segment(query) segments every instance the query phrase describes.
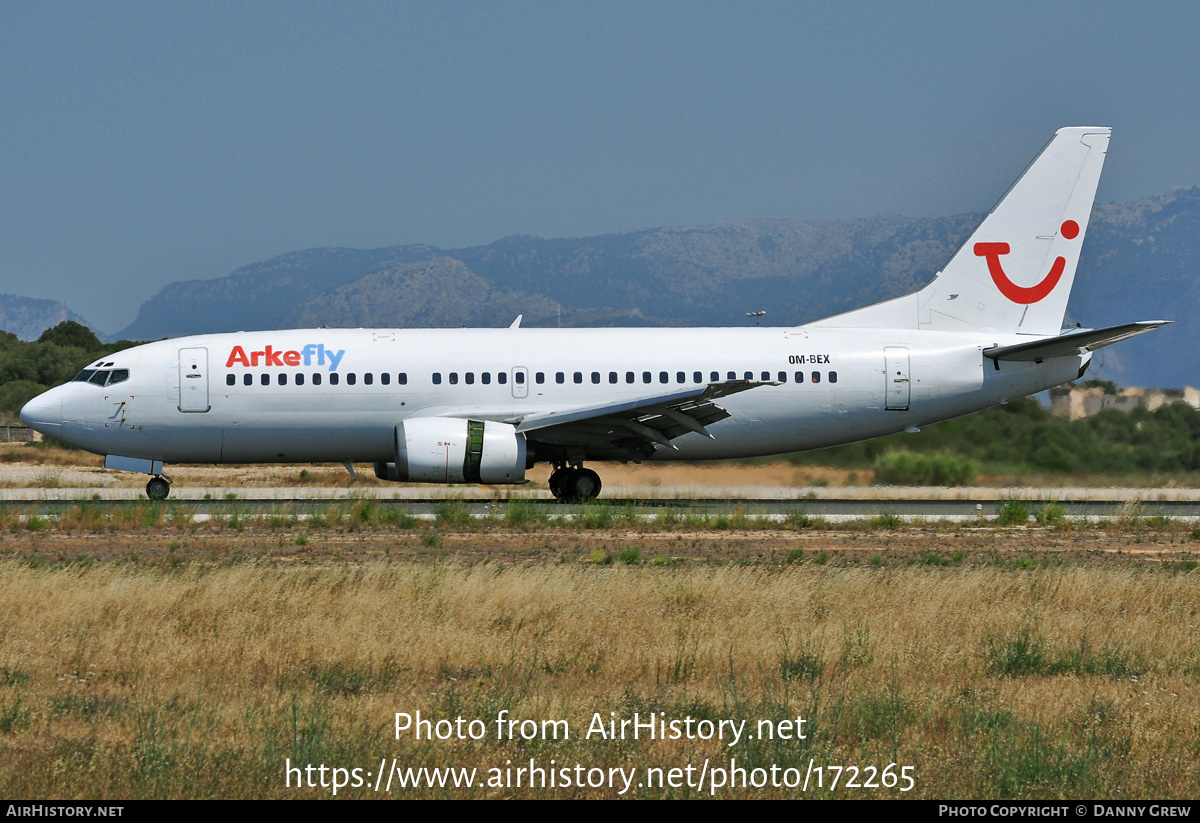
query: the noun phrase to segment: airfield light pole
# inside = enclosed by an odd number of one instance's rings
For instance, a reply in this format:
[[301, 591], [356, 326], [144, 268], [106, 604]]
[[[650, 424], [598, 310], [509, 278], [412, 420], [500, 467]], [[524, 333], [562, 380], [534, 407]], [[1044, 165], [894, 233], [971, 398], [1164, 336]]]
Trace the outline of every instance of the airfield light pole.
[[756, 326], [760, 326], [761, 317], [766, 314], [765, 310], [756, 310], [758, 311], [747, 312], [745, 316], [755, 318], [756, 322]]

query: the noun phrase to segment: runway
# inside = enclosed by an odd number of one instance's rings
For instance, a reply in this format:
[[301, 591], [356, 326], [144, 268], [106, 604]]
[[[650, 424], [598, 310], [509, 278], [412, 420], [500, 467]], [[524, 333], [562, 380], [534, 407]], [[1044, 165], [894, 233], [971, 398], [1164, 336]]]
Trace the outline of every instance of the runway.
[[[162, 506], [187, 508], [194, 515], [217, 516], [286, 510], [297, 515], [321, 512], [334, 503], [367, 500], [380, 507], [400, 508], [416, 516], [435, 516], [449, 502], [465, 508], [474, 517], [501, 514], [509, 502], [516, 501], [542, 509], [548, 515], [569, 517], [599, 506], [634, 511], [649, 519], [664, 509], [709, 516], [736, 512], [751, 517], [781, 518], [802, 513], [840, 520], [892, 514], [906, 519], [963, 520], [995, 518], [1004, 504], [1016, 500], [1033, 516], [1048, 504], [1060, 505], [1066, 517], [1096, 519], [1130, 517], [1200, 518], [1200, 494], [1195, 490], [1101, 489], [909, 489], [893, 488], [823, 489], [792, 496], [722, 496], [670, 495], [659, 489], [655, 495], [604, 497], [587, 504], [563, 504], [551, 498], [545, 490], [507, 491], [456, 488], [432, 490], [428, 487], [409, 487], [397, 489], [281, 488], [177, 488]], [[38, 514], [52, 515], [81, 505], [103, 510], [151, 502], [137, 489], [0, 489], [0, 506], [23, 515]]]

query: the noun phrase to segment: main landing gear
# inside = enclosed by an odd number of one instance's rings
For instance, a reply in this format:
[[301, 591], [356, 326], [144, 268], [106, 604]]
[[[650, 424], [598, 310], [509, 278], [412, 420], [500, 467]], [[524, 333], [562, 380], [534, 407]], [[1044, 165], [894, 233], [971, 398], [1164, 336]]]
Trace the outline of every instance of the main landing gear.
[[556, 465], [549, 479], [549, 488], [555, 498], [563, 502], [587, 502], [596, 498], [600, 493], [602, 485], [599, 475], [595, 471], [577, 466], [562, 465]]
[[170, 481], [165, 475], [159, 475], [151, 478], [146, 485], [146, 491], [147, 495], [151, 500], [158, 501], [164, 500], [168, 497], [170, 490]]

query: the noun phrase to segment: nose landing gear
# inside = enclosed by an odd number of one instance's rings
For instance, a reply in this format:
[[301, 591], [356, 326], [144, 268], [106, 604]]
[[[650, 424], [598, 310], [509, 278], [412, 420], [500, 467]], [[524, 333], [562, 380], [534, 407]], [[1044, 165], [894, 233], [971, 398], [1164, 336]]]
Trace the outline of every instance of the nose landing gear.
[[159, 475], [151, 478], [146, 485], [146, 492], [148, 497], [152, 500], [158, 501], [165, 500], [168, 496], [170, 492], [170, 479], [163, 475]]
[[569, 466], [564, 464], [556, 466], [549, 479], [549, 488], [555, 498], [563, 502], [587, 502], [596, 498], [600, 493], [602, 485], [599, 475], [595, 471], [578, 466]]

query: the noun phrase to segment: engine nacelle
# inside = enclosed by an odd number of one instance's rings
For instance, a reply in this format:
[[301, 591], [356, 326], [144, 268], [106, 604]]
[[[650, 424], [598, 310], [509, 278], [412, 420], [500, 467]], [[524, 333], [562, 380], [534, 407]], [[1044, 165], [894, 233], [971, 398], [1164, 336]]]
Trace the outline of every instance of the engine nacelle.
[[525, 437], [510, 424], [452, 418], [414, 418], [401, 421], [395, 427], [395, 462], [375, 463], [376, 477], [390, 481], [497, 484], [525, 482], [527, 447]]

